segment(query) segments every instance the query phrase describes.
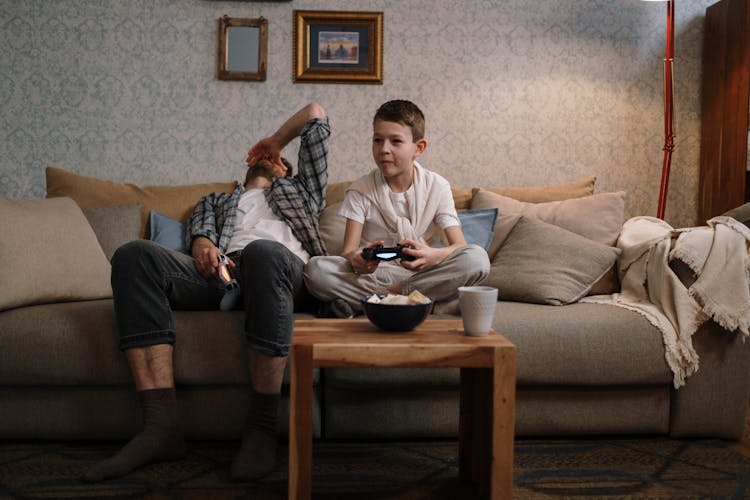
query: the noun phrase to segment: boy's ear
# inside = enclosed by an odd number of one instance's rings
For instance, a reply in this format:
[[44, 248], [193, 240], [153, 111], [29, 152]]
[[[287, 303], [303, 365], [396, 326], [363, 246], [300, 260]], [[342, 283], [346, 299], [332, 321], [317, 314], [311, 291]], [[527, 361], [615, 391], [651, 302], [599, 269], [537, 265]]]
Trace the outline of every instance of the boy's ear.
[[421, 155], [425, 150], [428, 144], [426, 139], [421, 139], [416, 142], [416, 147], [415, 158]]

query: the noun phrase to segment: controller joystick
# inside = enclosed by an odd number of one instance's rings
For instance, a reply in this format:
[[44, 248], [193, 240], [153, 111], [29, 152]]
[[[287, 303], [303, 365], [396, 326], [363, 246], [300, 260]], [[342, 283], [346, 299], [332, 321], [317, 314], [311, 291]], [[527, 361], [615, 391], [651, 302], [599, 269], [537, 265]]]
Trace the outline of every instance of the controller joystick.
[[388, 261], [397, 259], [401, 259], [407, 261], [412, 261], [417, 258], [402, 251], [405, 248], [413, 248], [409, 245], [403, 245], [399, 244], [394, 247], [385, 247], [381, 245], [380, 246], [365, 248], [362, 250], [363, 258], [369, 261], [375, 260]]
[[241, 292], [239, 283], [237, 281], [232, 275], [228, 260], [226, 256], [222, 254], [218, 256], [219, 267], [217, 272], [218, 278], [224, 290], [224, 295], [220, 303], [220, 310], [225, 311], [233, 309], [239, 298]]

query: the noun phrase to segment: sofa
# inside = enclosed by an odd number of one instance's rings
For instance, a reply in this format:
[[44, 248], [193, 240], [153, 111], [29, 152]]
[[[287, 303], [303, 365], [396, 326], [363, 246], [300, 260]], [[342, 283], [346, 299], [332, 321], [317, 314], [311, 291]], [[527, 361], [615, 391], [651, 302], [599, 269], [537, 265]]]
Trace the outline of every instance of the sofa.
[[[516, 436], [641, 435], [738, 439], [745, 429], [749, 395], [750, 346], [739, 332], [729, 332], [707, 320], [692, 338], [701, 366], [678, 388], [667, 361], [661, 332], [640, 314], [623, 308], [586, 302], [585, 297], [618, 291], [616, 243], [623, 220], [625, 193], [595, 193], [595, 175], [561, 185], [512, 188], [455, 188], [453, 197], [461, 215], [496, 209], [490, 222], [479, 222], [470, 236], [485, 245], [493, 266], [485, 284], [499, 288], [499, 296], [493, 326], [517, 346]], [[127, 439], [140, 427], [140, 413], [127, 363], [117, 347], [108, 260], [119, 245], [134, 238], [150, 238], [168, 246], [179, 244], [183, 223], [199, 197], [211, 191], [232, 189], [231, 183], [144, 187], [84, 176], [59, 168], [46, 168], [47, 198], [35, 200], [0, 200], [0, 277], [0, 438], [9, 439]], [[314, 383], [313, 436], [322, 439], [403, 439], [456, 437], [458, 432], [459, 372], [455, 369], [407, 369], [326, 368], [316, 371]], [[247, 409], [248, 373], [242, 335], [242, 311], [175, 311], [175, 375], [182, 423], [188, 439], [234, 439], [239, 436]], [[319, 228], [330, 254], [340, 250], [344, 222], [336, 213], [348, 182], [330, 184]], [[456, 302], [435, 304], [434, 314], [441, 318], [459, 314]], [[691, 275], [676, 262], [673, 267], [689, 282]], [[288, 413], [288, 398], [283, 397], [281, 414]], [[278, 430], [285, 434], [287, 421], [281, 417]]]

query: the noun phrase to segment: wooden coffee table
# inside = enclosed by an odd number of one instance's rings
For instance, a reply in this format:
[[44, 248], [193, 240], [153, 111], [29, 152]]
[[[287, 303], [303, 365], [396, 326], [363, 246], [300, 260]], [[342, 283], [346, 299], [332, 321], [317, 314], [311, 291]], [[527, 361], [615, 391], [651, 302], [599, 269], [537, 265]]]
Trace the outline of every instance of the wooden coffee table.
[[290, 361], [289, 484], [289, 499], [310, 499], [312, 486], [312, 392], [314, 367], [457, 367], [461, 369], [459, 431], [459, 472], [462, 479], [475, 482], [483, 496], [491, 499], [512, 498], [515, 397], [515, 346], [500, 334], [492, 332], [486, 337], [463, 336], [461, 320], [427, 319], [412, 332], [402, 333], [383, 332], [365, 319], [312, 319], [295, 321]]

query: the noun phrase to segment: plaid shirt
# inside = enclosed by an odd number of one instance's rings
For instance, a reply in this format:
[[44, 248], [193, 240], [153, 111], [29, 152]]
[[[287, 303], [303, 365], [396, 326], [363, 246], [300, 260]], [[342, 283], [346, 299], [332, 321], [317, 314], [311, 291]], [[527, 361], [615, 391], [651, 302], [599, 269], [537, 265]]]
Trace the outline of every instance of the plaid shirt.
[[[292, 178], [276, 178], [270, 187], [264, 190], [266, 199], [272, 211], [288, 225], [305, 250], [312, 256], [327, 254], [319, 232], [319, 216], [325, 206], [325, 194], [328, 176], [327, 168], [328, 141], [330, 134], [330, 126], [327, 117], [323, 119], [316, 118], [307, 122], [302, 130], [298, 158], [298, 173]], [[245, 188], [239, 182], [232, 193], [213, 193], [204, 197], [199, 201], [187, 223], [186, 237], [189, 249], [193, 239], [199, 236], [205, 237], [212, 241], [222, 252], [226, 252], [235, 227], [238, 202]]]

